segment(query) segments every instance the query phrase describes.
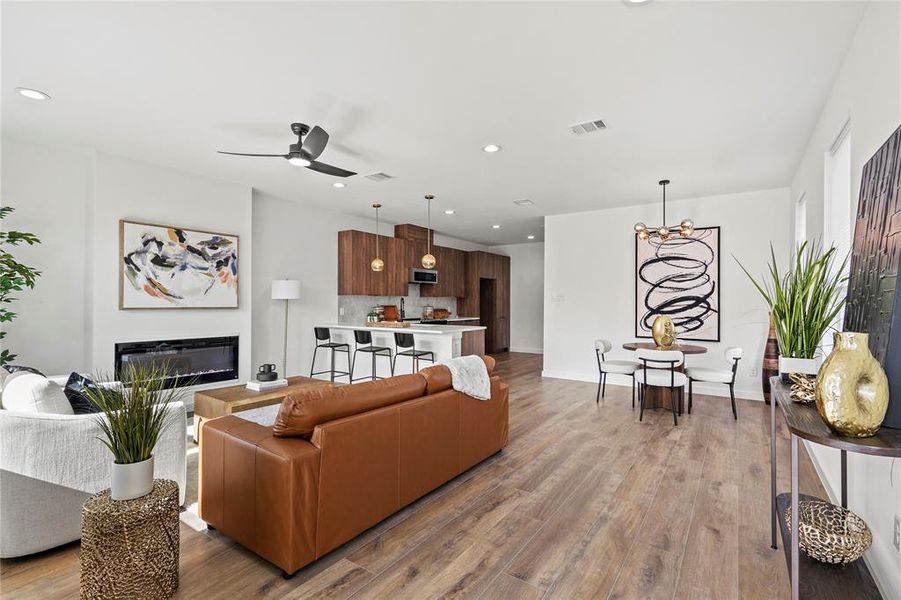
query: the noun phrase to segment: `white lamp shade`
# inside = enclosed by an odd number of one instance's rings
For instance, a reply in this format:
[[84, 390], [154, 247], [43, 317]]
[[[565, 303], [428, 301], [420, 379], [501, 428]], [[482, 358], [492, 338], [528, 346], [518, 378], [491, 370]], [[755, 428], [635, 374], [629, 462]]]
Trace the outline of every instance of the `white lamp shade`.
[[273, 280], [271, 287], [271, 299], [276, 300], [295, 300], [300, 298], [301, 286], [300, 281], [283, 279], [284, 280]]

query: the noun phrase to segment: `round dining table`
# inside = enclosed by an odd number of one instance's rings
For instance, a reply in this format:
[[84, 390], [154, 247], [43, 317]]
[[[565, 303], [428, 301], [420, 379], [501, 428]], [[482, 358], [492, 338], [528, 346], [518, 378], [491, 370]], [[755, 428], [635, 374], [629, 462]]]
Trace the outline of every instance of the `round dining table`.
[[[645, 402], [645, 409], [652, 408], [664, 408], [671, 411], [671, 395], [668, 389], [654, 386], [650, 386], [647, 391]], [[690, 344], [678, 343], [668, 350], [681, 351], [685, 355], [706, 354], [707, 348], [703, 346]], [[653, 350], [658, 349], [654, 342], [631, 342], [624, 343], [622, 347], [626, 350], [633, 351], [640, 349], [649, 349]], [[675, 398], [682, 399], [684, 405], [684, 392], [685, 388], [678, 388]], [[676, 371], [684, 372], [684, 360], [683, 364], [676, 367]], [[640, 376], [636, 374], [636, 381], [640, 383]]]

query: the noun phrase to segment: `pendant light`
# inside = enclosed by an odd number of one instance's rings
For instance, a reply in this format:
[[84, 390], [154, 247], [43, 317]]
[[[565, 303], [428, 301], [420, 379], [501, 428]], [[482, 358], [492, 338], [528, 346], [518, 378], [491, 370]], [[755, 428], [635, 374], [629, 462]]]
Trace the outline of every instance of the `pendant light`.
[[370, 262], [371, 270], [375, 272], [380, 272], [384, 270], [384, 261], [379, 256], [380, 237], [379, 232], [379, 210], [382, 205], [378, 203], [375, 203], [371, 206], [375, 209], [376, 215], [376, 257]]
[[639, 222], [634, 225], [634, 231], [639, 239], [648, 241], [651, 243], [658, 243], [665, 242], [673, 235], [677, 234], [682, 237], [688, 237], [693, 233], [694, 227], [694, 222], [690, 219], [683, 219], [678, 226], [670, 226], [666, 225], [666, 186], [670, 184], [670, 180], [659, 180], [658, 184], [663, 187], [663, 225], [655, 229], [649, 229], [643, 222]]
[[421, 263], [424, 268], [429, 269], [433, 269], [436, 265], [436, 258], [431, 254], [430, 245], [432, 234], [430, 223], [431, 200], [435, 197], [430, 194], [424, 196], [428, 203], [428, 220], [427, 243], [427, 253], [422, 256]]

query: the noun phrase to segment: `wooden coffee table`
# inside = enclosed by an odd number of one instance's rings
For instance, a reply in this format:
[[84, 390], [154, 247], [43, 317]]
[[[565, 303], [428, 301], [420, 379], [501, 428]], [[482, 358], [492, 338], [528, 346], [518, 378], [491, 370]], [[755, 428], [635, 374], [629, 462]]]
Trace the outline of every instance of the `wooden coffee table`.
[[199, 390], [194, 393], [194, 440], [197, 441], [200, 424], [205, 420], [228, 415], [244, 411], [280, 403], [287, 396], [305, 389], [320, 387], [329, 387], [334, 386], [333, 382], [301, 376], [288, 377], [288, 386], [258, 392], [248, 389], [245, 384], [235, 385], [219, 388]]

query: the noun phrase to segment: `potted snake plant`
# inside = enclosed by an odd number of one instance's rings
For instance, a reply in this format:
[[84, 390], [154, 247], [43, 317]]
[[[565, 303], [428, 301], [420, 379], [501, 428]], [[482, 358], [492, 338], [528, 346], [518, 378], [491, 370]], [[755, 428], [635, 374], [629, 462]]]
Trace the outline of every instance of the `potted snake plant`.
[[84, 395], [101, 410], [96, 421], [102, 432], [100, 440], [111, 452], [114, 458], [111, 474], [111, 499], [116, 500], [128, 500], [138, 498], [150, 493], [153, 485], [154, 465], [153, 452], [160, 434], [167, 424], [168, 405], [178, 400], [182, 392], [178, 388], [165, 386], [172, 369], [165, 364], [129, 364], [124, 366], [120, 375], [122, 384], [114, 386], [89, 385], [84, 388]]
[[785, 382], [791, 372], [815, 376], [822, 362], [820, 347], [821, 341], [835, 321], [845, 303], [844, 285], [848, 279], [844, 274], [848, 259], [847, 255], [840, 265], [836, 266], [837, 250], [834, 246], [824, 250], [820, 244], [804, 242], [796, 250], [788, 270], [784, 273], [780, 271], [772, 245], [767, 275], [759, 281], [736, 259], [739, 264], [768, 305], [775, 327], [780, 354], [779, 370]]

